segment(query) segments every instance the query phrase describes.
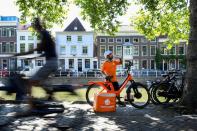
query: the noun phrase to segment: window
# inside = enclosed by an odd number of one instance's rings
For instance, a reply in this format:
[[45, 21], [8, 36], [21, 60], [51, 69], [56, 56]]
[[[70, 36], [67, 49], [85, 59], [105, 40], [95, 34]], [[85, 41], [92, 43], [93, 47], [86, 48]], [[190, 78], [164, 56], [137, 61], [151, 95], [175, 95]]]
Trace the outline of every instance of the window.
[[167, 50], [165, 46], [163, 46], [160, 48], [161, 52], [162, 55], [166, 55], [167, 54]]
[[25, 36], [20, 36], [20, 40], [25, 40]]
[[82, 54], [88, 54], [88, 47], [87, 46], [83, 46], [82, 49]]
[[13, 53], [15, 52], [15, 46], [14, 42], [10, 42], [10, 52]]
[[114, 54], [114, 46], [110, 45], [108, 46], [108, 50], [112, 51], [112, 54]]
[[26, 52], [25, 51], [25, 43], [21, 43], [20, 46], [20, 53]]
[[179, 55], [183, 55], [184, 53], [184, 48], [185, 47], [181, 46], [179, 48]]
[[176, 49], [175, 51], [175, 47], [172, 47], [169, 51], [170, 56], [171, 55], [175, 55]]
[[71, 42], [71, 36], [67, 36], [67, 42]]
[[36, 60], [36, 66], [43, 66], [43, 60]]
[[103, 56], [106, 49], [106, 46], [102, 45], [104, 46], [100, 46], [100, 56]]
[[0, 42], [0, 53], [2, 53], [2, 49], [1, 51], [2, 47], [2, 44]]
[[114, 38], [108, 38], [108, 43], [114, 43]]
[[7, 36], [6, 28], [2, 28], [2, 36], [5, 37]]
[[185, 69], [186, 67], [185, 68], [185, 64], [183, 60], [184, 59], [180, 59], [178, 60], [179, 68], [180, 69]]
[[97, 61], [93, 61], [93, 68], [96, 69], [97, 69]]
[[75, 55], [77, 53], [76, 48], [76, 46], [74, 45], [72, 46], [71, 47], [70, 54], [73, 55]]
[[155, 60], [150, 60], [150, 69], [155, 69]]
[[77, 38], [78, 42], [82, 42], [82, 36], [78, 36]]
[[156, 38], [152, 39], [151, 38], [151, 42], [156, 42]]
[[122, 38], [116, 38], [116, 42], [118, 43], [122, 43]]
[[142, 60], [142, 69], [147, 69], [147, 60]]
[[141, 42], [143, 43], [147, 43], [147, 39], [145, 38], [141, 38]]
[[155, 56], [156, 54], [156, 46], [150, 46], [150, 52], [151, 56]]
[[129, 38], [125, 38], [124, 41], [125, 42], [130, 42], [130, 39]]
[[34, 49], [34, 43], [29, 43], [28, 46], [28, 50], [31, 51]]
[[13, 28], [10, 29], [11, 33], [11, 37], [14, 37], [15, 35], [15, 31], [17, 31]]
[[139, 69], [139, 60], [133, 60], [133, 65], [134, 69]]
[[66, 46], [60, 46], [60, 54], [66, 54]]
[[2, 35], [1, 36], [2, 33], [2, 29], [0, 27], [0, 38]]
[[100, 43], [106, 43], [106, 38], [100, 38]]
[[124, 52], [125, 50], [124, 54], [127, 55], [132, 55], [132, 46], [126, 46]]
[[148, 54], [147, 50], [147, 46], [142, 46], [142, 56], [146, 56]]
[[34, 40], [34, 37], [32, 36], [28, 36], [28, 40]]
[[90, 59], [85, 59], [85, 68], [90, 68]]
[[134, 56], [139, 56], [139, 46], [134, 46]]
[[169, 60], [169, 70], [172, 70], [176, 68], [175, 60]]
[[2, 42], [2, 53], [6, 53], [7, 51], [6, 42]]
[[121, 56], [122, 56], [122, 46], [116, 46], [116, 55]]
[[75, 68], [74, 67], [74, 59], [69, 59], [69, 69]]
[[139, 38], [133, 38], [133, 43], [139, 43]]

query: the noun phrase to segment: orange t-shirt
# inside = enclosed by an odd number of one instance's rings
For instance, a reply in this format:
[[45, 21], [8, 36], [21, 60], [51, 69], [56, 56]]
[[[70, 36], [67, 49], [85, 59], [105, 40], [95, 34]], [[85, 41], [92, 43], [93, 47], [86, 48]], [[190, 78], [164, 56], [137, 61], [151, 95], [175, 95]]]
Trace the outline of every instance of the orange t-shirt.
[[101, 69], [101, 71], [105, 72], [105, 74], [107, 74], [108, 76], [112, 76], [114, 77], [110, 80], [113, 82], [116, 82], [117, 81], [116, 74], [116, 66], [121, 64], [120, 61], [112, 60], [114, 61], [105, 61], [102, 66]]

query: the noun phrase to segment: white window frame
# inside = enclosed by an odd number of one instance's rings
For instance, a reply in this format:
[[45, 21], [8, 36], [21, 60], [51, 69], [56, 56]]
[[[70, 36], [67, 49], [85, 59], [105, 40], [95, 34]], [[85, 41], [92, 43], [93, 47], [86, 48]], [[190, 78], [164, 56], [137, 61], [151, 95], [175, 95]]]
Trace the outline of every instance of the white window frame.
[[[139, 43], [139, 42], [139, 38], [137, 37], [133, 37], [133, 41], [133, 43]], [[137, 39], [138, 41], [138, 42], [135, 42], [134, 40]]]
[[[176, 55], [176, 46], [173, 46], [169, 51], [169, 55]], [[171, 54], [171, 49], [174, 47], [175, 54]]]
[[[110, 38], [108, 38], [108, 43], [113, 43], [114, 43], [114, 38]], [[110, 41], [110, 39], [113, 41], [111, 42]]]
[[129, 39], [128, 44], [130, 42], [130, 38], [129, 37], [125, 37], [124, 40], [124, 43], [128, 43], [125, 41], [127, 39]]
[[[106, 43], [106, 38], [102, 38], [100, 38], [100, 43], [105, 43]], [[103, 42], [102, 41], [102, 39], [105, 41]]]
[[108, 49], [109, 51], [109, 47], [113, 47], [112, 55], [113, 54], [114, 56], [114, 45], [108, 45]]
[[160, 46], [160, 50], [164, 47], [164, 53], [162, 54], [161, 52], [161, 55], [167, 55], [167, 48], [165, 46]]
[[[28, 36], [28, 40], [34, 40], [34, 36]], [[31, 38], [33, 39], [30, 39]]]
[[[82, 53], [83, 55], [87, 55], [88, 53], [88, 46], [82, 46]], [[87, 49], [87, 53], [83, 53], [83, 47], [86, 47]]]
[[[70, 55], [76, 55], [77, 53], [77, 46], [75, 45], [71, 45], [70, 48]], [[72, 47], [75, 47], [76, 51], [74, 52], [72, 52]]]
[[[139, 56], [140, 52], [139, 54], [140, 51], [139, 50], [140, 49], [139, 46], [140, 45], [134, 45], [133, 48], [133, 56]], [[134, 48], [137, 47], [138, 47], [138, 51], [138, 55], [135, 55], [134, 52]]]
[[[122, 48], [124, 48], [120, 45], [116, 45], [116, 55], [118, 56], [122, 56]], [[121, 47], [121, 54], [117, 54], [117, 47]]]
[[[156, 45], [150, 45], [150, 56], [155, 56], [156, 54]], [[151, 47], [155, 47], [155, 55], [152, 55]]]
[[[122, 43], [122, 38], [116, 38], [116, 43]], [[117, 41], [117, 39], [120, 39], [120, 42]]]
[[[20, 40], [23, 41], [26, 39], [25, 36], [20, 36]], [[23, 38], [25, 39], [22, 39]]]
[[101, 49], [101, 47], [105, 47], [105, 52], [106, 50], [106, 45], [100, 45], [100, 56], [104, 56], [104, 54], [102, 54]]
[[[139, 59], [134, 59], [133, 61], [133, 65], [134, 69], [139, 69], [140, 66]], [[137, 62], [137, 67], [136, 65]], [[135, 68], [136, 67], [138, 68]]]
[[[72, 36], [68, 35], [66, 37], [66, 41], [69, 42], [73, 41], [72, 40]], [[70, 37], [70, 41], [68, 41], [68, 37]]]
[[[66, 53], [66, 46], [64, 45], [60, 45], [60, 53], [61, 55], [65, 55]], [[65, 49], [65, 51], [63, 53], [61, 50], [63, 46]]]
[[[141, 49], [142, 54], [140, 55], [144, 56], [148, 56], [148, 46], [147, 45], [143, 45], [142, 44]], [[146, 55], [143, 55], [143, 47], [146, 47], [146, 51], [147, 51]]]
[[156, 68], [156, 63], [154, 59], [150, 59], [149, 63], [150, 61], [149, 66], [151, 70], [151, 61], [154, 60], [154, 71]]
[[170, 68], [171, 68], [171, 61], [174, 61], [175, 66], [174, 69], [176, 69], [177, 65], [176, 64], [176, 60], [174, 59], [172, 59], [168, 61], [169, 66], [167, 67]]
[[[78, 35], [80, 36], [77, 36], [77, 41], [79, 42], [83, 42], [83, 38], [82, 35]], [[79, 41], [79, 39], [81, 36], [81, 41]]]
[[[178, 49], [178, 55], [185, 55], [185, 45], [181, 46], [179, 44]], [[179, 51], [179, 47], [183, 47], [183, 54], [180, 54]]]
[[141, 68], [143, 68], [143, 61], [146, 61], [147, 62], [146, 66], [147, 64], [147, 67], [143, 69], [148, 69], [148, 60], [146, 59], [142, 59], [141, 62]]

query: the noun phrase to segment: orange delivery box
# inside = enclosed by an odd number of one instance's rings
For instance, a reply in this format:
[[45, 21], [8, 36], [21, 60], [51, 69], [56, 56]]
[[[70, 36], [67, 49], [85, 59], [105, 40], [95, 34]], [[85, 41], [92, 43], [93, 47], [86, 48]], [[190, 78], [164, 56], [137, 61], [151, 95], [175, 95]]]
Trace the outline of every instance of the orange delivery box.
[[96, 112], [115, 112], [116, 110], [116, 94], [114, 93], [107, 93], [102, 92], [98, 94], [95, 94], [94, 97], [93, 110]]

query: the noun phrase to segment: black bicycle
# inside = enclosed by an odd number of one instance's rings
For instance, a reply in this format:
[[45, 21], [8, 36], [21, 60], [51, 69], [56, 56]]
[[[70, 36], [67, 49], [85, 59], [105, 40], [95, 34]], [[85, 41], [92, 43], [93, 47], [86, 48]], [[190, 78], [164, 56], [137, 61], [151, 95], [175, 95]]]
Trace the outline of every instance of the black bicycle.
[[178, 103], [179, 102], [181, 98], [183, 93], [184, 83], [184, 74], [183, 74], [179, 72], [171, 72], [172, 76], [173, 77], [168, 77], [168, 80], [162, 82], [157, 85], [153, 88], [151, 93], [153, 94], [151, 95], [156, 102], [160, 104], [166, 104], [164, 103], [174, 102]]

